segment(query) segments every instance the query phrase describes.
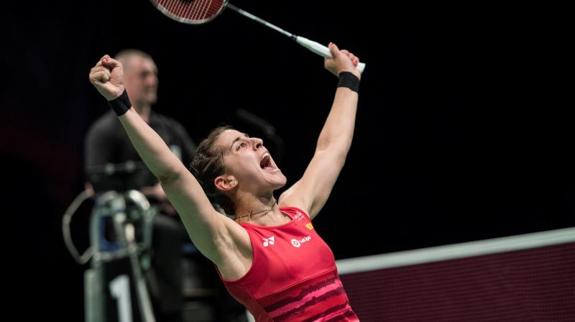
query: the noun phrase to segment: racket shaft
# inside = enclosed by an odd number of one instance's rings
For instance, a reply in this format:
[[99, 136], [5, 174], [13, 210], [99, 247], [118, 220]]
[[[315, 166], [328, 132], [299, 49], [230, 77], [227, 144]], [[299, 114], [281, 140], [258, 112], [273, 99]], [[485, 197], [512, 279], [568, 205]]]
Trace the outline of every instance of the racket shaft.
[[[332, 56], [330, 51], [328, 47], [324, 46], [319, 43], [300, 36], [296, 36], [295, 39], [297, 43], [314, 53], [325, 58], [331, 58]], [[365, 63], [359, 63], [358, 67], [361, 73], [365, 68]]]
[[[302, 46], [322, 57], [327, 58], [332, 57], [329, 48], [326, 47], [316, 42], [300, 36], [297, 36], [278, 27], [260, 18], [229, 3], [227, 3], [227, 7], [240, 14], [250, 19], [260, 23], [289, 37], [293, 39]], [[366, 65], [364, 63], [360, 63], [358, 67], [362, 73]]]
[[229, 3], [228, 2], [227, 7], [240, 14], [246, 17], [262, 24], [287, 36], [291, 38], [295, 37], [294, 35], [258, 17], [233, 5]]

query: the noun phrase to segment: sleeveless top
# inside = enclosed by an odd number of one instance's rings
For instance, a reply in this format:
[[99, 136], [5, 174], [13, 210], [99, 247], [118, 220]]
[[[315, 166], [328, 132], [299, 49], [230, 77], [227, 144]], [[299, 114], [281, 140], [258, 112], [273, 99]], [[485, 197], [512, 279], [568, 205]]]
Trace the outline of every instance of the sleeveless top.
[[333, 253], [328, 246], [315, 231], [308, 214], [296, 207], [286, 207], [279, 209], [291, 218], [291, 222], [278, 226], [268, 227], [245, 223], [241, 223], [248, 233], [251, 241], [253, 256], [251, 269], [242, 277], [233, 281], [222, 280], [231, 295], [246, 307], [258, 322], [267, 321], [323, 321], [360, 321], [349, 305], [347, 295], [339, 278]]

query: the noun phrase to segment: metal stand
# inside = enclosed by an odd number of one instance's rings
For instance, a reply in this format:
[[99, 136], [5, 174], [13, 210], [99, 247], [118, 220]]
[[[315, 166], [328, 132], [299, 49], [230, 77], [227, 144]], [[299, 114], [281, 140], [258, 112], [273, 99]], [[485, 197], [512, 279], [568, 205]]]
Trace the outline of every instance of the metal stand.
[[[148, 322], [155, 322], [150, 299], [142, 269], [149, 267], [149, 257], [145, 252], [150, 249], [152, 237], [152, 223], [155, 212], [144, 195], [137, 190], [131, 190], [122, 194], [112, 191], [101, 194], [96, 200], [96, 204], [91, 218], [90, 229], [90, 237], [93, 254], [91, 266], [85, 273], [85, 314], [86, 322], [131, 322], [135, 321]], [[130, 268], [127, 274], [120, 274], [111, 278], [106, 272], [106, 265], [127, 258]], [[113, 229], [114, 240], [110, 242], [106, 238], [106, 229], [110, 222]], [[136, 235], [137, 231], [141, 233], [141, 240], [137, 240]], [[131, 290], [135, 290], [135, 296], [131, 295]], [[133, 298], [136, 303], [132, 303]]]

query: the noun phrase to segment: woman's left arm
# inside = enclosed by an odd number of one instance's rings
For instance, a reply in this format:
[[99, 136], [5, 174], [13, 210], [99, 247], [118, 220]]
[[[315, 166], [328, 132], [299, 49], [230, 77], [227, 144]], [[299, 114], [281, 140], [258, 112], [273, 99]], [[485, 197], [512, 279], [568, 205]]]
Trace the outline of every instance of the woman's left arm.
[[334, 74], [339, 76], [339, 82], [331, 109], [318, 139], [314, 155], [301, 179], [281, 195], [279, 202], [284, 205], [295, 206], [306, 210], [313, 219], [324, 205], [330, 194], [344, 164], [353, 138], [358, 100], [358, 86], [361, 75], [358, 66], [359, 60], [355, 55], [345, 50], [339, 50], [335, 44], [329, 44], [333, 58], [325, 58], [325, 68]]

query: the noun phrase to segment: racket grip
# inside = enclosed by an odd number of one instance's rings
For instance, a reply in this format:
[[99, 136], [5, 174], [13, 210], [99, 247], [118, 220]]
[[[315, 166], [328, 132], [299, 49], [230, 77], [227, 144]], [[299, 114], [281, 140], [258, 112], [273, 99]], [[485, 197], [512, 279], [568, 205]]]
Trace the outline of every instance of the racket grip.
[[[319, 43], [300, 36], [296, 36], [295, 41], [302, 46], [314, 53], [325, 58], [331, 58], [332, 56], [330, 51], [328, 47], [324, 46]], [[362, 73], [367, 65], [364, 63], [359, 63], [358, 68]]]

